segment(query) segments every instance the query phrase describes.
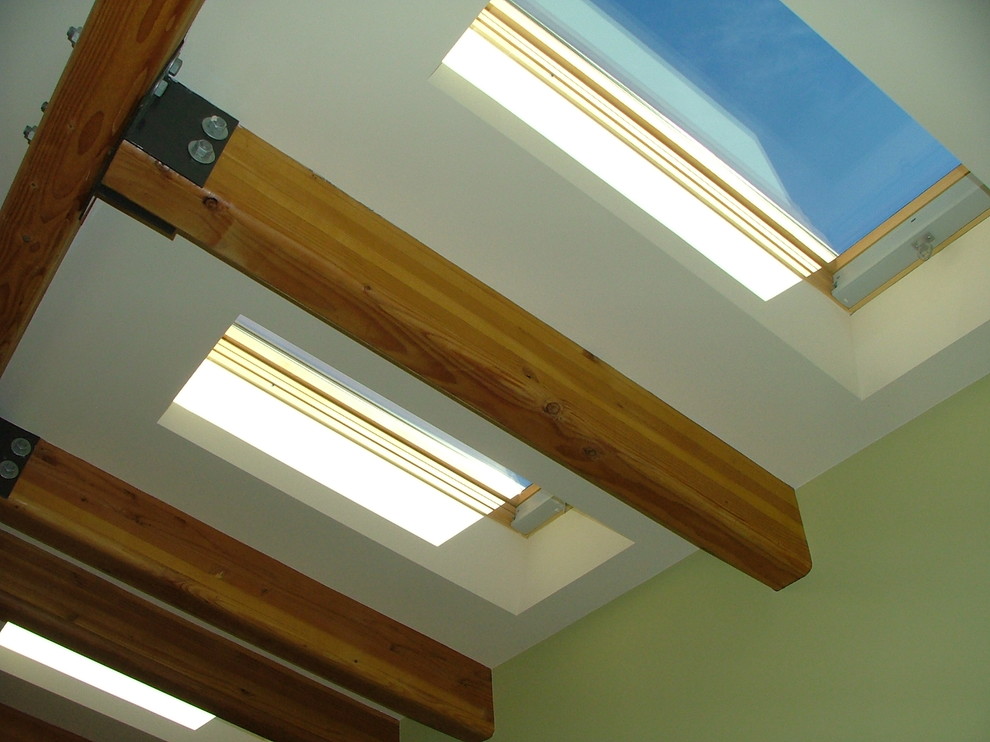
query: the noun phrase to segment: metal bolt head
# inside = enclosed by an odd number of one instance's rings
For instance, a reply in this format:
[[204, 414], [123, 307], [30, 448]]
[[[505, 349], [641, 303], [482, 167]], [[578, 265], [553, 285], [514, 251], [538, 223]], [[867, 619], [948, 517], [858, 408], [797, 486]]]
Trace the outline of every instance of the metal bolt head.
[[22, 437], [16, 437], [11, 441], [10, 448], [15, 455], [22, 458], [27, 456], [31, 453], [32, 445], [28, 440]]
[[82, 31], [82, 27], [78, 27], [70, 26], [67, 32], [67, 37], [71, 45], [74, 47], [78, 41], [80, 37]]
[[40, 108], [41, 112], [45, 113], [49, 104], [49, 101], [45, 101], [41, 104]]
[[194, 161], [204, 164], [209, 164], [214, 162], [216, 158], [215, 151], [211, 142], [205, 139], [200, 139], [191, 141], [188, 146], [189, 153]]
[[161, 98], [168, 87], [169, 82], [165, 79], [161, 79], [155, 85], [152, 92], [155, 97]]
[[183, 63], [181, 58], [175, 57], [170, 63], [166, 73], [170, 77], [174, 77], [178, 74], [181, 69]]
[[202, 120], [202, 127], [204, 132], [210, 137], [215, 140], [224, 140], [229, 136], [227, 121], [219, 115], [212, 115]]
[[20, 472], [20, 468], [14, 461], [8, 460], [0, 461], [0, 478], [10, 480], [17, 478]]
[[23, 131], [23, 135], [25, 139], [30, 143], [33, 139], [37, 129], [37, 126], [27, 125]]

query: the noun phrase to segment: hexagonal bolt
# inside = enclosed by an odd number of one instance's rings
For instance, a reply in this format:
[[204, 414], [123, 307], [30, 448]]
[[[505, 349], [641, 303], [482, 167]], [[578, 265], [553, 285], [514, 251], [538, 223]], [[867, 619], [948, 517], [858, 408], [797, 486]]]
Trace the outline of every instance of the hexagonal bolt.
[[20, 472], [20, 468], [14, 461], [8, 460], [0, 461], [0, 478], [10, 480], [17, 478]]
[[169, 77], [174, 77], [178, 74], [181, 69], [183, 63], [181, 58], [176, 57], [171, 61], [167, 70], [166, 71], [166, 75]]
[[26, 140], [30, 143], [34, 137], [38, 127], [33, 125], [27, 125], [23, 131], [23, 135]]
[[155, 85], [152, 92], [155, 97], [161, 98], [168, 87], [169, 83], [166, 79], [161, 79]]
[[13, 454], [23, 458], [28, 456], [31, 452], [33, 447], [30, 441], [22, 437], [15, 437], [10, 444], [10, 448]]
[[202, 127], [204, 132], [211, 138], [215, 140], [224, 140], [229, 136], [227, 121], [219, 115], [212, 115], [202, 120]]
[[189, 153], [194, 161], [204, 164], [209, 164], [215, 162], [216, 156], [212, 143], [205, 139], [201, 139], [191, 141], [188, 146]]
[[81, 35], [82, 27], [70, 26], [67, 32], [67, 37], [72, 47], [74, 47], [78, 41]]
[[49, 101], [45, 101], [41, 104], [40, 108], [41, 112], [45, 113], [49, 104]]

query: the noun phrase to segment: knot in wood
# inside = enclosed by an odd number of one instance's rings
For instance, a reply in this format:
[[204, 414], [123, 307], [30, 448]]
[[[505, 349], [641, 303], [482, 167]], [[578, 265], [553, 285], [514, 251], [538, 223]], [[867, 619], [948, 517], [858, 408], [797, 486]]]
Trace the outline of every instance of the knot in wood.
[[212, 196], [208, 196], [203, 199], [203, 204], [208, 210], [213, 211], [217, 211], [220, 207], [218, 199]]
[[594, 460], [600, 457], [600, 452], [596, 448], [588, 446], [583, 449], [583, 453], [585, 457], [591, 460]]
[[561, 405], [557, 402], [548, 402], [544, 407], [544, 411], [549, 415], [555, 417], [559, 415], [561, 411]]

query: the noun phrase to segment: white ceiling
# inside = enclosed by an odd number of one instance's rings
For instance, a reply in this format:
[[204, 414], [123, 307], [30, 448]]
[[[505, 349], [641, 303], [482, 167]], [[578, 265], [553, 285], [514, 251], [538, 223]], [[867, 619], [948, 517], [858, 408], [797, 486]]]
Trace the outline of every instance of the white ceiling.
[[[305, 315], [180, 239], [169, 242], [106, 207], [96, 207], [81, 232], [0, 385], [0, 414], [143, 489], [489, 665], [500, 663], [657, 572], [691, 551], [680, 541]], [[484, 4], [482, 0], [294, 0], [277, 4], [250, 0], [208, 0], [187, 41], [180, 81], [234, 114], [246, 126], [584, 346], [791, 484], [800, 485], [990, 371], [990, 308], [985, 290], [990, 223], [976, 229], [852, 319], [806, 285], [764, 305], [692, 254], [691, 250], [512, 126], [499, 130], [429, 80], [444, 54]], [[305, 507], [156, 425], [180, 385], [232, 320], [244, 314], [541, 482], [637, 543], [584, 579], [516, 617], [342, 526], [313, 518]], [[984, 181], [990, 180], [990, 52], [990, 5], [984, 0], [886, 0], [874, 2], [790, 0], [790, 4], [934, 133]], [[25, 147], [19, 133], [51, 91], [69, 52], [63, 30], [85, 20], [86, 0], [9, 0], [0, 5], [0, 132], [0, 183], [9, 184]]]

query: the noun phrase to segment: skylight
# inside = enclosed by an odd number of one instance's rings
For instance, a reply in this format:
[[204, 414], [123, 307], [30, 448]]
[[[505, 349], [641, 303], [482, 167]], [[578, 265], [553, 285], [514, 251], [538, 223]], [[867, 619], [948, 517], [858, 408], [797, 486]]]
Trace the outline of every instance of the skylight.
[[197, 730], [215, 717], [204, 711], [81, 655], [8, 621], [0, 631], [0, 645], [25, 657], [55, 670], [190, 729]]
[[253, 332], [237, 325], [231, 327], [176, 397], [175, 404], [204, 419], [325, 486], [329, 490], [343, 496], [438, 547], [486, 515], [502, 513], [504, 522], [510, 522], [516, 506], [539, 488], [345, 376], [258, 327]]
[[694, 0], [690, 2], [655, 0], [514, 0], [516, 4], [652, 106], [663, 112], [826, 242], [837, 254], [846, 250], [867, 233], [960, 164], [956, 158], [779, 0]]
[[[620, 0], [493, 0], [445, 59], [443, 64], [489, 95], [761, 297], [768, 300], [805, 276], [830, 294], [834, 284], [845, 284], [836, 299], [850, 308], [888, 280], [931, 254], [916, 239], [940, 247], [987, 210], [990, 200], [956, 212], [959, 221], [931, 236], [912, 218], [934, 198], [968, 174], [956, 159], [885, 95], [778, 0], [698, 0], [691, 2]], [[853, 271], [857, 285], [850, 291], [848, 275], [834, 280], [832, 275], [903, 221], [914, 225], [896, 259], [869, 261], [873, 268]]]

